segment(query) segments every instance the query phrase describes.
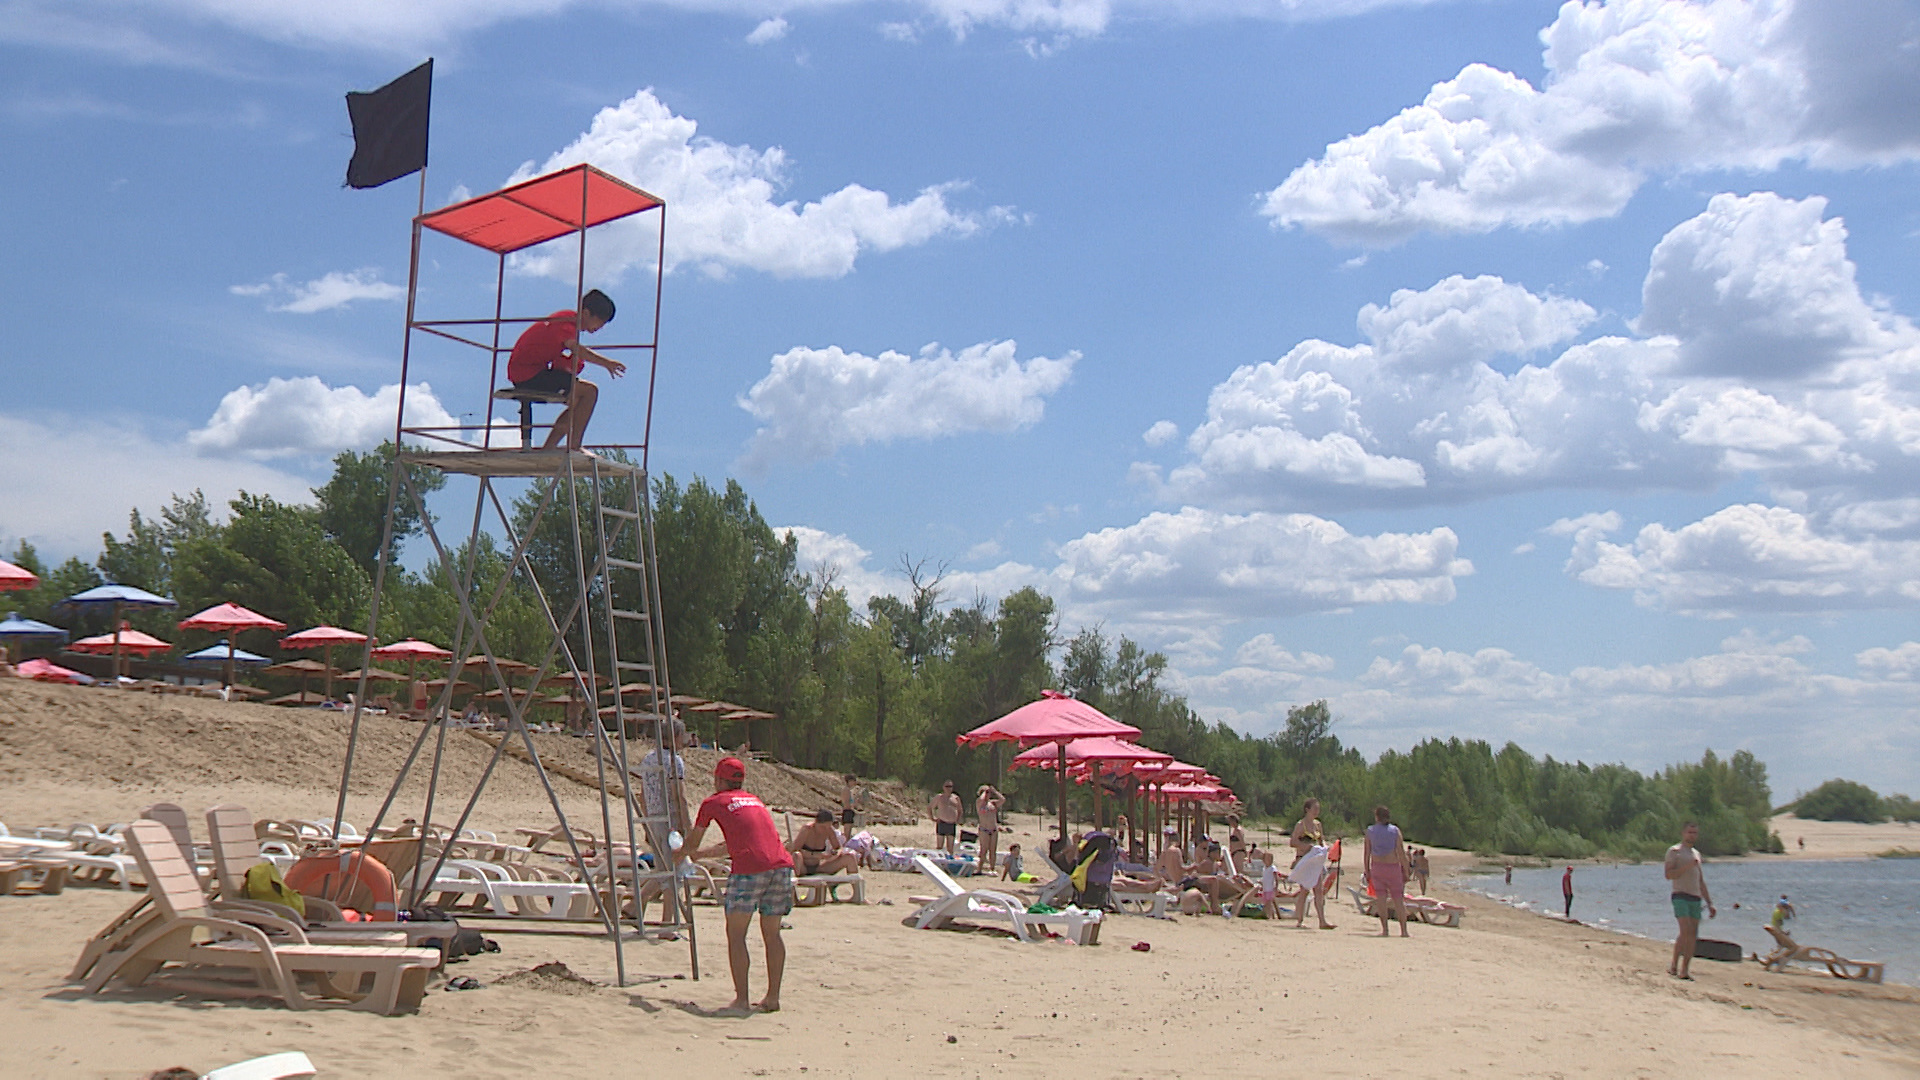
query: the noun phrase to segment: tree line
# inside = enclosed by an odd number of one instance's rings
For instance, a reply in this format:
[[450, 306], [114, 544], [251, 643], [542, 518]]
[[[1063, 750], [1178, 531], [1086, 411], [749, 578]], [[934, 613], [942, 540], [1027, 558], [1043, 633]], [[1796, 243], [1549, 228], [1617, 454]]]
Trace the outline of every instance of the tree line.
[[[793, 764], [936, 786], [950, 778], [964, 791], [993, 782], [1025, 809], [1052, 805], [1055, 780], [1046, 772], [1006, 771], [1012, 749], [956, 747], [955, 737], [1057, 687], [1142, 730], [1142, 742], [1220, 775], [1254, 815], [1290, 818], [1308, 795], [1320, 797], [1328, 824], [1351, 834], [1383, 803], [1419, 842], [1491, 852], [1561, 857], [1650, 855], [1671, 842], [1683, 818], [1701, 822], [1703, 849], [1720, 854], [1779, 847], [1765, 825], [1771, 809], [1765, 766], [1744, 750], [1643, 775], [1627, 767], [1536, 759], [1516, 745], [1434, 738], [1370, 761], [1334, 734], [1336, 719], [1324, 701], [1293, 706], [1281, 730], [1258, 737], [1203, 720], [1167, 682], [1167, 657], [1095, 626], [1064, 633], [1053, 599], [1029, 586], [998, 598], [950, 596], [941, 564], [902, 556], [903, 592], [853, 604], [834, 567], [801, 567], [794, 537], [774, 531], [741, 485], [659, 475], [652, 482], [664, 633], [674, 691], [776, 713], [779, 719], [702, 732], [730, 746], [746, 741]], [[364, 630], [381, 550], [394, 450], [390, 444], [370, 453], [343, 452], [309, 504], [241, 493], [220, 521], [202, 493], [173, 497], [154, 519], [132, 510], [125, 534], [106, 533], [93, 563], [74, 557], [49, 569], [25, 541], [9, 557], [43, 578], [39, 588], [14, 597], [22, 613], [84, 633], [106, 632], [106, 615], [55, 612], [59, 599], [108, 580], [174, 597], [183, 612], [230, 600], [301, 628], [324, 623]], [[552, 641], [538, 593], [500, 542], [485, 534], [450, 551], [477, 604], [502, 595], [487, 631], [496, 653], [538, 663]], [[400, 545], [421, 536], [425, 525], [410, 498], [399, 498], [377, 628], [383, 642], [415, 637], [450, 646], [458, 620], [458, 592], [430, 557], [419, 571], [397, 565]], [[514, 530], [528, 537], [528, 563], [553, 607], [563, 612], [577, 596], [572, 527], [564, 511], [542, 513], [531, 490], [511, 505]], [[212, 636], [173, 629], [178, 612], [137, 612], [133, 624], [192, 649]], [[436, 471], [417, 469], [409, 475], [424, 495], [445, 483]], [[1083, 819], [1091, 809], [1091, 792], [1073, 785]], [[240, 646], [273, 655], [266, 634]]]

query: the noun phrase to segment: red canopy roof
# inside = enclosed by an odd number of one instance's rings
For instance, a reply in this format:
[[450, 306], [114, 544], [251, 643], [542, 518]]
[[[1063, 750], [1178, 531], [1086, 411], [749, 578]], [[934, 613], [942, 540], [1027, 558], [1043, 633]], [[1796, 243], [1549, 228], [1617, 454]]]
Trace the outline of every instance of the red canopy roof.
[[1179, 783], [1198, 779], [1207, 775], [1207, 770], [1202, 767], [1174, 760], [1164, 762], [1144, 761], [1134, 766], [1132, 771], [1141, 781], [1149, 783]]
[[0, 591], [33, 589], [38, 583], [37, 577], [27, 570], [4, 560], [0, 560]]
[[1038, 745], [1014, 757], [1010, 767], [1051, 768], [1057, 767], [1062, 747], [1069, 768], [1101, 762], [1110, 762], [1173, 761], [1172, 756], [1112, 737], [1098, 737], [1078, 740], [1056, 745]]
[[436, 645], [415, 639], [409, 639], [373, 649], [372, 656], [382, 659], [452, 659], [452, 652]]
[[1054, 690], [1044, 690], [1041, 699], [1023, 706], [994, 721], [958, 736], [955, 741], [960, 745], [979, 745], [995, 741], [1016, 742], [1026, 746], [1101, 737], [1130, 741], [1140, 737], [1140, 730], [1113, 720], [1092, 706]]
[[285, 630], [286, 624], [259, 614], [236, 604], [224, 603], [202, 611], [178, 623], [179, 627], [185, 629], [200, 629], [231, 632], [257, 628]]
[[[173, 648], [172, 644], [136, 630], [122, 629], [119, 634], [118, 647], [121, 651], [140, 654], [147, 654], [166, 651]], [[116, 651], [115, 634], [105, 634], [73, 641], [67, 648], [72, 651], [87, 654], [111, 654]]]
[[367, 640], [366, 635], [340, 628], [324, 625], [311, 628], [282, 638], [280, 644], [282, 648], [299, 649], [319, 647], [335, 644], [352, 643], [363, 643]]
[[37, 658], [17, 664], [14, 669], [19, 676], [41, 681], [81, 684], [91, 681], [88, 677], [52, 663], [44, 659]]
[[591, 166], [583, 163], [422, 215], [418, 220], [422, 226], [499, 254], [507, 254], [554, 239], [583, 228], [595, 226], [663, 205], [663, 200]]

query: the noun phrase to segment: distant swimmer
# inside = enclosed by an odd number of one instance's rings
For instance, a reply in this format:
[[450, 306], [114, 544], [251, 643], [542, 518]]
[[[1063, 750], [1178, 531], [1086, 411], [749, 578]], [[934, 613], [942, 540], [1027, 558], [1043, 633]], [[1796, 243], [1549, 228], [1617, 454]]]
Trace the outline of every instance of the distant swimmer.
[[506, 375], [515, 388], [569, 393], [568, 406], [553, 423], [543, 449], [553, 449], [565, 438], [568, 448], [578, 449], [597, 402], [597, 386], [578, 377], [588, 361], [605, 368], [615, 379], [624, 374], [627, 366], [580, 344], [579, 334], [596, 332], [612, 320], [616, 310], [612, 300], [596, 288], [583, 295], [578, 311], [560, 310], [528, 327], [514, 343]]
[[1770, 925], [1777, 930], [1783, 930], [1786, 922], [1797, 917], [1797, 913], [1794, 908], [1789, 902], [1787, 895], [1782, 894], [1774, 906], [1770, 918]]

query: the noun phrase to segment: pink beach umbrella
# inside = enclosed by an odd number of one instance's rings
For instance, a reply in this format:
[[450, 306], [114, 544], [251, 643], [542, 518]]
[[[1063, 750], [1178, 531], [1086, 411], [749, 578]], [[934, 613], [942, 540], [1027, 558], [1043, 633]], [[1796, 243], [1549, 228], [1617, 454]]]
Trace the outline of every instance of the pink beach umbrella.
[[407, 639], [390, 645], [374, 648], [369, 655], [375, 658], [385, 660], [407, 659], [409, 667], [408, 676], [410, 684], [415, 678], [415, 665], [421, 660], [451, 661], [453, 655], [451, 651], [436, 645], [416, 639]]
[[60, 666], [44, 659], [36, 658], [16, 665], [15, 671], [21, 677], [42, 681], [80, 685], [92, 682], [91, 678], [82, 674]]
[[257, 629], [285, 630], [286, 624], [259, 614], [236, 604], [224, 603], [200, 612], [180, 622], [178, 626], [183, 629], [203, 629], [227, 634], [228, 655], [224, 667], [224, 686], [231, 687], [233, 682], [234, 650], [233, 637], [242, 630]]
[[39, 584], [39, 580], [35, 575], [23, 568], [4, 560], [0, 560], [0, 591], [11, 591], [33, 589]]
[[1066, 814], [1067, 744], [1081, 739], [1107, 737], [1125, 741], [1137, 740], [1141, 734], [1139, 729], [1114, 720], [1092, 706], [1057, 691], [1043, 690], [1041, 698], [980, 727], [957, 736], [956, 744], [977, 746], [999, 741], [1011, 742], [1028, 747], [1057, 743], [1056, 757], [1059, 774], [1059, 829], [1063, 838], [1067, 833]]
[[352, 631], [323, 624], [282, 638], [279, 645], [284, 649], [307, 649], [317, 647], [323, 648], [323, 663], [326, 669], [324, 695], [328, 699], [332, 699], [332, 686], [334, 671], [331, 664], [331, 648], [339, 644], [364, 644], [368, 636]]

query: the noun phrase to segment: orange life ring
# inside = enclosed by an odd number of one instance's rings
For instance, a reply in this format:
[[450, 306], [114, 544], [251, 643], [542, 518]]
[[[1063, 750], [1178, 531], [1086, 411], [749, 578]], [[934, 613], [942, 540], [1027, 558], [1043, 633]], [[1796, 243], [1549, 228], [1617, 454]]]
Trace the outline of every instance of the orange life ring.
[[396, 883], [392, 872], [380, 861], [362, 852], [348, 851], [309, 855], [298, 860], [283, 876], [285, 883], [304, 896], [313, 896], [332, 900], [341, 907], [361, 911], [373, 922], [397, 922]]

